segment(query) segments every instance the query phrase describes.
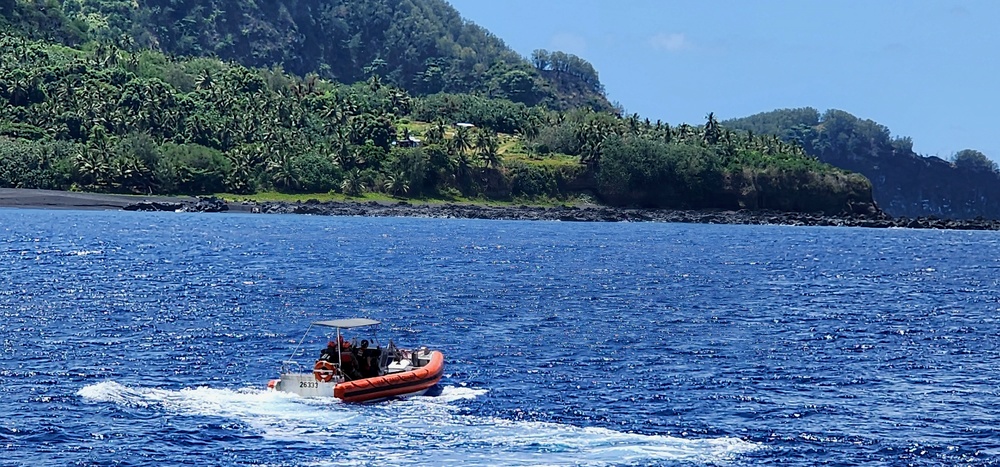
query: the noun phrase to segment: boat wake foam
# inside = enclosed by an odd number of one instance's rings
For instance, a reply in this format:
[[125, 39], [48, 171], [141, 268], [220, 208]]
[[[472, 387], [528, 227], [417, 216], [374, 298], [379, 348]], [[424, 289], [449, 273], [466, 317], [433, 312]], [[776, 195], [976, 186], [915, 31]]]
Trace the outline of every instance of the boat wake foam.
[[459, 401], [472, 400], [486, 393], [484, 389], [446, 386], [437, 397], [418, 397], [378, 404], [364, 405], [346, 404], [336, 400], [303, 399], [291, 394], [253, 389], [232, 390], [203, 387], [177, 390], [127, 387], [112, 380], [83, 387], [77, 394], [86, 400], [134, 408], [158, 410], [181, 415], [222, 417], [237, 420], [266, 438], [276, 441], [304, 442], [329, 448], [322, 451], [337, 452], [336, 456], [309, 459], [308, 463], [319, 465], [343, 465], [345, 459], [366, 463], [409, 465], [441, 464], [484, 465], [571, 465], [649, 464], [683, 462], [725, 463], [744, 453], [760, 449], [760, 445], [731, 437], [691, 439], [620, 432], [604, 428], [575, 426], [557, 423], [517, 421], [468, 414]]

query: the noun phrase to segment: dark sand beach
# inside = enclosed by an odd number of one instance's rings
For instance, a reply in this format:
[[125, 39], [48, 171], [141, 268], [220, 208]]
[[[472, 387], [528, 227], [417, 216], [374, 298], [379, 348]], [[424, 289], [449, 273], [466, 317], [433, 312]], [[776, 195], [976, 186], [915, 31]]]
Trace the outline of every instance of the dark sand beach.
[[174, 197], [86, 193], [62, 191], [27, 189], [0, 188], [0, 207], [87, 210], [119, 210], [129, 205], [143, 201], [158, 202], [173, 202], [188, 203], [198, 201], [192, 197]]
[[[64, 191], [29, 189], [0, 188], [0, 208], [49, 209], [88, 210], [174, 210], [182, 207], [188, 210], [203, 210], [205, 209], [191, 209], [198, 206], [200, 199], [192, 196], [167, 196], [88, 193]], [[254, 206], [241, 203], [224, 203], [231, 212], [250, 212]]]

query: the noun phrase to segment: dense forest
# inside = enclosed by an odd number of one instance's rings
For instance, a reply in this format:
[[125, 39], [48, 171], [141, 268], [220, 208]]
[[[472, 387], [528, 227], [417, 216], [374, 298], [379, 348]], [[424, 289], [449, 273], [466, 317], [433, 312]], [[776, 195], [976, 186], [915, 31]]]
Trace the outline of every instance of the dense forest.
[[[684, 208], [770, 209], [838, 213], [871, 201], [871, 186], [864, 177], [838, 170], [806, 154], [801, 145], [772, 136], [728, 130], [709, 113], [703, 125], [674, 125], [609, 112], [596, 71], [586, 62], [569, 54], [537, 50], [529, 61], [512, 54], [497, 38], [463, 20], [444, 2], [408, 0], [351, 2], [365, 17], [334, 8], [305, 20], [294, 15], [340, 2], [253, 2], [226, 13], [213, 1], [151, 2], [0, 0], [5, 25], [0, 40], [0, 186], [138, 193], [342, 193], [353, 197], [370, 191], [403, 197], [556, 200], [585, 193], [611, 204]], [[434, 85], [414, 83], [427, 69], [413, 64], [437, 63], [445, 79]], [[522, 73], [527, 81], [513, 87], [502, 84], [509, 73]], [[353, 40], [315, 40], [306, 38], [340, 34], [338, 27]], [[405, 44], [390, 29], [413, 40]], [[247, 20], [263, 30], [246, 29]], [[291, 42], [270, 42], [276, 36]]]
[[827, 163], [863, 174], [872, 181], [874, 200], [890, 215], [911, 217], [926, 216], [966, 219], [982, 216], [1000, 219], [1000, 175], [996, 164], [980, 151], [966, 149], [956, 153], [947, 160], [932, 156], [926, 157], [915, 154], [911, 138], [892, 136], [888, 128], [871, 120], [862, 119], [843, 111], [831, 109], [822, 113], [812, 108], [777, 110], [724, 122], [725, 126], [754, 133], [777, 135], [784, 141], [801, 146], [805, 152]]
[[0, 0], [0, 6], [22, 34], [78, 46], [88, 40], [99, 40], [125, 48], [152, 48], [173, 56], [206, 56], [262, 68], [278, 67], [298, 76], [313, 75], [347, 84], [362, 81], [376, 74], [384, 81], [416, 95], [439, 93], [477, 93], [532, 105], [540, 104], [556, 109], [587, 107], [597, 110], [611, 110], [595, 69], [586, 61], [569, 53], [541, 51], [535, 54], [545, 59], [529, 62], [483, 28], [464, 20], [457, 11], [442, 0], [290, 0], [255, 2], [238, 2], [218, 0], [65, 0], [35, 0], [31, 2]]

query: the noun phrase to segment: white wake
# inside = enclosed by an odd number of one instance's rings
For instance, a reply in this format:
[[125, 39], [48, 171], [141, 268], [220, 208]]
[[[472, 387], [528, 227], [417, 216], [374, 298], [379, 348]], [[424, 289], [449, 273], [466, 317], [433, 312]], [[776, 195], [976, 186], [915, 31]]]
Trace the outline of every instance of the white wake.
[[345, 404], [335, 400], [303, 399], [294, 395], [257, 389], [229, 390], [204, 387], [176, 390], [127, 387], [112, 380], [86, 386], [77, 393], [88, 401], [164, 411], [170, 414], [221, 417], [237, 420], [271, 440], [309, 443], [316, 448], [312, 465], [343, 465], [344, 460], [362, 463], [404, 465], [583, 465], [588, 466], [690, 462], [698, 464], [723, 464], [762, 446], [732, 437], [693, 439], [620, 432], [608, 429], [552, 423], [510, 420], [464, 414], [458, 401], [476, 399], [487, 390], [461, 387], [445, 387], [440, 395], [366, 405]]

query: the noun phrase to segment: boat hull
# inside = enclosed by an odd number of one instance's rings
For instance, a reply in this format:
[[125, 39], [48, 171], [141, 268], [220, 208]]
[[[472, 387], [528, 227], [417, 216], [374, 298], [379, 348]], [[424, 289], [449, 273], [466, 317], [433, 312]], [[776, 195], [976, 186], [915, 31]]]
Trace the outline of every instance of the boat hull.
[[421, 395], [437, 384], [443, 376], [444, 356], [440, 351], [431, 351], [423, 355], [428, 361], [423, 366], [375, 377], [364, 378], [350, 381], [339, 381], [339, 376], [333, 381], [325, 382], [318, 379], [315, 373], [282, 373], [279, 379], [269, 381], [268, 386], [270, 390], [292, 393], [309, 398], [333, 396], [347, 402], [367, 402], [393, 398]]
[[325, 382], [317, 381], [313, 373], [285, 373], [280, 376], [280, 379], [271, 380], [268, 384], [268, 389], [284, 392], [294, 393], [302, 397], [312, 398], [317, 397], [332, 397], [337, 382]]
[[444, 363], [443, 354], [439, 351], [431, 351], [428, 364], [406, 371], [379, 376], [338, 383], [334, 388], [334, 396], [346, 402], [364, 402], [396, 397], [422, 394], [439, 382], [443, 375]]

